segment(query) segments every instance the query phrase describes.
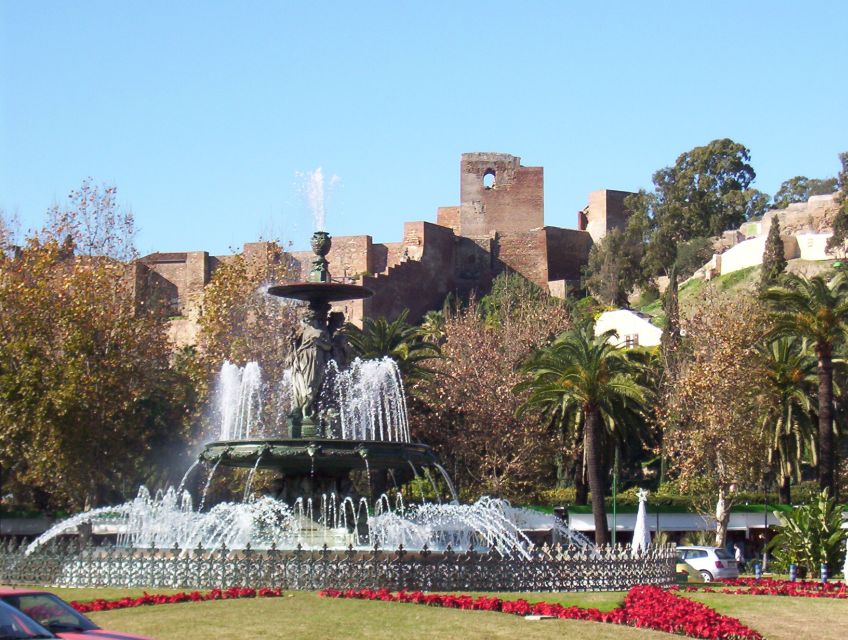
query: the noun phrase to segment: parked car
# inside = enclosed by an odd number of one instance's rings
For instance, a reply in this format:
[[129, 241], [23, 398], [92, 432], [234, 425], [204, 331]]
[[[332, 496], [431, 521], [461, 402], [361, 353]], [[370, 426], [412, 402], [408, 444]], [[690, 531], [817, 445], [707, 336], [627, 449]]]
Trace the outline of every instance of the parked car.
[[[141, 636], [118, 632], [104, 630], [54, 594], [44, 591], [24, 589], [0, 588], [0, 602], [15, 608], [33, 620], [45, 630], [49, 630], [50, 635], [38, 637], [57, 637], [69, 640], [151, 640]], [[0, 633], [0, 639], [4, 634]]]
[[51, 639], [57, 637], [52, 633], [14, 607], [0, 601], [0, 637], [4, 640], [22, 640]]
[[700, 546], [677, 546], [678, 559], [690, 565], [699, 572], [705, 582], [716, 580], [735, 578], [739, 576], [737, 564], [732, 554], [723, 548]]

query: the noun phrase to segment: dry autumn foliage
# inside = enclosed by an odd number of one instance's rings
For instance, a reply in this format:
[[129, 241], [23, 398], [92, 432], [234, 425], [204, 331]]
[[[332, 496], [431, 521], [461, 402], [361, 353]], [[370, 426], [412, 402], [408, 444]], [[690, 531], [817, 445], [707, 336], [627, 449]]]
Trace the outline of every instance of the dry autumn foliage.
[[660, 409], [660, 419], [663, 426], [666, 451], [670, 459], [670, 470], [678, 479], [682, 489], [712, 497], [717, 521], [716, 545], [723, 546], [735, 489], [746, 485], [759, 486], [768, 470], [768, 435], [761, 419], [762, 407], [770, 401], [763, 387], [765, 373], [757, 347], [767, 330], [768, 321], [763, 309], [754, 297], [722, 295], [709, 288], [693, 316], [683, 322], [684, 341], [676, 385], [668, 389], [665, 405]]
[[533, 413], [517, 419], [516, 410], [526, 398], [526, 394], [515, 395], [512, 390], [524, 377], [519, 368], [533, 351], [569, 327], [567, 312], [561, 304], [549, 298], [544, 302], [531, 289], [519, 287], [480, 301], [472, 300], [467, 307], [445, 314], [442, 358], [427, 363], [436, 373], [431, 379], [420, 381], [414, 389], [417, 406], [410, 417], [414, 435], [437, 449], [464, 496], [471, 498], [484, 494], [508, 497], [526, 497], [547, 483], [539, 479], [552, 470], [554, 438], [550, 425]]
[[[266, 290], [269, 285], [282, 283], [290, 280], [294, 272], [286, 254], [277, 243], [266, 243], [263, 255], [246, 257], [243, 253], [233, 256], [216, 268], [210, 283], [205, 288], [202, 303], [202, 312], [199, 320], [198, 355], [208, 383], [226, 361], [242, 366], [251, 361], [259, 362], [266, 387], [269, 407], [278, 406], [280, 399], [273, 395], [280, 392], [280, 385], [290, 349], [292, 333], [298, 324], [298, 307], [279, 298], [267, 295]], [[199, 386], [199, 394], [204, 401], [208, 399], [210, 389], [206, 383]], [[268, 420], [278, 420], [279, 416], [269, 416]]]
[[5, 505], [12, 508], [77, 509], [130, 498], [140, 483], [162, 472], [162, 460], [180, 451], [191, 392], [189, 381], [172, 365], [163, 316], [151, 309], [141, 313], [136, 308], [130, 271], [122, 259], [132, 255], [132, 218], [117, 207], [114, 189], [100, 189], [86, 182], [80, 191], [71, 193], [69, 207], [51, 210], [47, 229], [26, 239], [24, 246], [0, 254], [0, 462]]

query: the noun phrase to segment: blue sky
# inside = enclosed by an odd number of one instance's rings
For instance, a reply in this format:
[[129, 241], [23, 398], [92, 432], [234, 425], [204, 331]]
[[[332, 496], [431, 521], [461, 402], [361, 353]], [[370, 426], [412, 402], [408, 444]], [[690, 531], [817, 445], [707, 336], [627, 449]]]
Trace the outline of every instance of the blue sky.
[[327, 227], [334, 235], [369, 234], [377, 241], [400, 240], [403, 220], [435, 220], [436, 206], [458, 204], [459, 155], [466, 151], [499, 151], [521, 156], [524, 165], [545, 167], [547, 224], [571, 227], [590, 190], [648, 188], [653, 170], [673, 163], [679, 153], [719, 137], [729, 137], [750, 147], [759, 189], [772, 193], [790, 176], [829, 177], [838, 171], [837, 153], [848, 150], [847, 2], [730, 1], [674, 2], [440, 2], [281, 2], [52, 2], [0, 0], [0, 209], [19, 218], [24, 229], [41, 225], [44, 211], [87, 178], [118, 186], [120, 200], [135, 212], [140, 252], [202, 250], [220, 255], [260, 237], [278, 237], [304, 248], [312, 226], [298, 173], [317, 168], [341, 179], [327, 201]]

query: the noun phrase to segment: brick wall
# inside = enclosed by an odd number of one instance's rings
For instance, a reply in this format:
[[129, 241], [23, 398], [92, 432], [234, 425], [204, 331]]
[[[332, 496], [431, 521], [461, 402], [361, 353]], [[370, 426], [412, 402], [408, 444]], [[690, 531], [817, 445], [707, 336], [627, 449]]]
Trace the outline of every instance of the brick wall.
[[581, 276], [581, 267], [588, 262], [588, 255], [593, 243], [592, 238], [588, 232], [554, 227], [545, 227], [547, 263], [549, 280], [556, 280], [579, 281]]
[[149, 295], [159, 303], [167, 305], [170, 314], [182, 314], [188, 300], [186, 265], [187, 253], [154, 253], [142, 258], [141, 262], [148, 269], [145, 287]]
[[[471, 153], [461, 155], [461, 176], [460, 235], [471, 237], [481, 237], [497, 232], [501, 235], [519, 234], [544, 225], [544, 171], [542, 167], [524, 167], [520, 165], [520, 158], [506, 154], [492, 153]], [[494, 183], [489, 187], [485, 186], [486, 175], [493, 175]]]
[[420, 248], [421, 254], [420, 259], [411, 256], [395, 265], [388, 268], [387, 273], [364, 278], [363, 285], [374, 291], [374, 296], [364, 300], [363, 311], [368, 317], [396, 318], [405, 308], [409, 310], [408, 322], [418, 322], [427, 311], [440, 308], [445, 296], [454, 289], [453, 264], [454, 260], [455, 236], [450, 229], [425, 222], [411, 222], [404, 226], [404, 246], [410, 255]]
[[437, 210], [437, 224], [452, 229], [456, 235], [460, 235], [460, 206], [451, 206], [449, 207], [439, 207]]
[[506, 236], [498, 236], [496, 241], [497, 251], [496, 256], [498, 265], [517, 272], [543, 288], [547, 288], [548, 277], [547, 260], [547, 242], [545, 229], [536, 229], [525, 233]]
[[620, 228], [624, 226], [630, 213], [624, 205], [624, 200], [631, 192], [604, 189], [590, 192], [588, 206], [584, 209], [586, 221], [581, 219], [578, 227], [589, 232], [593, 240], [597, 242], [606, 235], [608, 231], [614, 228]]
[[186, 257], [185, 282], [185, 290], [181, 294], [181, 300], [184, 301], [183, 307], [184, 311], [199, 304], [202, 298], [204, 287], [209, 281], [211, 273], [209, 257], [208, 252], [187, 252]]
[[478, 238], [458, 237], [455, 241], [454, 263], [455, 287], [462, 295], [468, 294], [471, 290], [486, 291], [489, 287], [494, 274], [499, 268], [495, 264], [495, 239], [490, 237]]
[[396, 242], [392, 243], [385, 243], [384, 245], [386, 249], [386, 259], [385, 264], [382, 269], [378, 269], [375, 267], [374, 272], [385, 272], [387, 269], [400, 263], [402, 259], [404, 246], [404, 242]]

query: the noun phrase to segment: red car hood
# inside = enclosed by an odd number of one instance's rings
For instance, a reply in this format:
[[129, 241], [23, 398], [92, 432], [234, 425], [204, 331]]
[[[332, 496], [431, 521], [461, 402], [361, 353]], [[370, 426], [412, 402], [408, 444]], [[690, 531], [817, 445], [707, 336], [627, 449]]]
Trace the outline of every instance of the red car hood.
[[64, 632], [56, 633], [57, 637], [67, 640], [154, 640], [149, 638], [142, 636], [120, 632], [111, 631], [100, 629], [81, 632]]

